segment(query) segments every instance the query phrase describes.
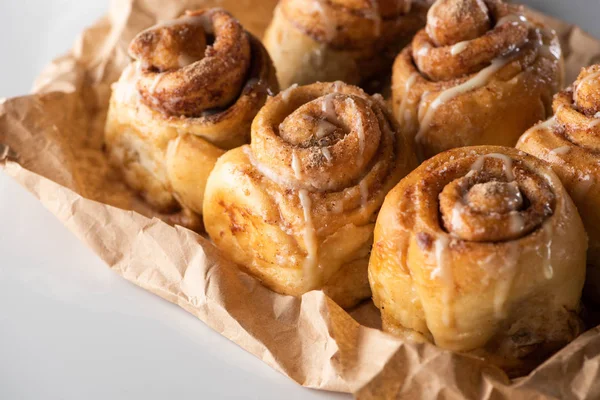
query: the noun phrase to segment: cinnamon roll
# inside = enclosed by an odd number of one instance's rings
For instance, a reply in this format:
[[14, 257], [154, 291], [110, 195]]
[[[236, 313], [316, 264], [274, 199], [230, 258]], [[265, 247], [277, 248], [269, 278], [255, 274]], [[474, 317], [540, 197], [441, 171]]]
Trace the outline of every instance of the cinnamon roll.
[[421, 158], [425, 159], [451, 148], [474, 145], [495, 145], [514, 146], [522, 133], [538, 121], [551, 115], [551, 96], [561, 88], [564, 72], [561, 49], [556, 33], [527, 18], [520, 7], [505, 4], [499, 0], [437, 0], [429, 11], [426, 28], [418, 32], [411, 43], [397, 58], [393, 66], [392, 87], [393, 111], [401, 126], [415, 136]]
[[211, 239], [225, 254], [274, 291], [296, 296], [315, 289], [322, 289], [342, 307], [349, 307], [370, 296], [367, 267], [376, 215], [387, 192], [416, 165], [416, 159], [410, 142], [399, 130], [380, 97], [371, 97], [357, 87], [337, 82], [333, 83], [318, 83], [301, 87], [293, 86], [268, 100], [253, 122], [251, 144], [230, 151], [220, 157], [208, 180], [204, 201], [204, 222]]
[[252, 119], [265, 102], [269, 92], [278, 90], [274, 68], [266, 51], [260, 42], [250, 34], [226, 11], [216, 8], [185, 13], [183, 17], [156, 25], [138, 34], [130, 44], [129, 53], [134, 60], [124, 71], [118, 82], [114, 84], [105, 130], [105, 141], [111, 163], [122, 171], [125, 181], [159, 212], [173, 215], [172, 221], [196, 230], [200, 228], [203, 197], [207, 177], [218, 157], [226, 150], [248, 142]]
[[493, 146], [481, 146], [450, 150], [428, 160], [399, 183], [386, 198], [376, 224], [369, 273], [374, 302], [381, 312], [384, 330], [399, 335], [433, 343], [443, 348], [479, 356], [502, 368], [512, 377], [528, 372], [548, 356], [574, 339], [581, 332], [580, 299], [585, 277], [586, 234], [578, 212], [559, 179], [545, 163], [516, 149]]
[[320, 81], [330, 81], [341, 80], [351, 84], [359, 84], [384, 74], [388, 74], [394, 58], [419, 28], [424, 25], [425, 15], [432, 0], [281, 0], [275, 10], [273, 19], [265, 34], [264, 42], [276, 66], [280, 85], [285, 89], [294, 83], [302, 85]]
[[539, 124], [527, 131], [518, 142], [517, 147], [522, 150], [550, 163], [554, 171], [560, 178], [577, 206], [582, 217], [590, 240], [587, 259], [588, 265], [585, 295], [596, 303], [600, 303], [600, 64], [583, 69], [573, 85], [555, 96], [553, 105], [555, 116], [547, 121]]

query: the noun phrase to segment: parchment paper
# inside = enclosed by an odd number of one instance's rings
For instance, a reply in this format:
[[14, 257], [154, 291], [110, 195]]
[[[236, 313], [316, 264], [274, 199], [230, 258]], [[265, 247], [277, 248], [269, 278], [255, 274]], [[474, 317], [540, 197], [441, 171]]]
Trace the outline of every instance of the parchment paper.
[[[311, 292], [298, 299], [273, 293], [230, 263], [204, 237], [183, 228], [169, 226], [156, 216], [124, 186], [108, 167], [102, 149], [102, 132], [111, 86], [129, 60], [126, 51], [129, 42], [136, 33], [159, 20], [176, 17], [185, 10], [216, 4], [228, 9], [253, 33], [260, 36], [270, 19], [275, 0], [187, 0], [125, 0], [111, 2], [109, 14], [81, 34], [70, 53], [57, 59], [45, 69], [35, 84], [32, 95], [0, 101], [0, 166], [33, 194], [116, 272], [132, 282], [182, 307], [220, 333], [298, 383], [313, 388], [354, 393], [360, 398], [464, 398], [485, 399], [556, 398], [567, 399], [600, 398], [600, 328], [591, 329], [528, 376], [512, 382], [500, 370], [474, 358], [441, 350], [432, 345], [405, 343], [376, 329], [380, 323], [377, 311], [370, 301], [348, 314], [320, 292]], [[561, 35], [567, 57], [567, 82], [571, 82], [581, 66], [600, 61], [600, 43], [576, 28], [548, 18]]]

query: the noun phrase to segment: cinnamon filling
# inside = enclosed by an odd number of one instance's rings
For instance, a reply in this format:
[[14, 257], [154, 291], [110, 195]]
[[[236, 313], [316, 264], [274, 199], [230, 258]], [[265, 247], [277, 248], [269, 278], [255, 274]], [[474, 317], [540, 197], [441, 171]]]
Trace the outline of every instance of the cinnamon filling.
[[583, 69], [573, 87], [557, 94], [554, 100], [553, 106], [555, 114], [556, 123], [550, 127], [561, 127], [569, 140], [577, 145], [592, 151], [600, 151], [600, 66], [596, 65]]
[[522, 51], [530, 43], [535, 50], [543, 47], [545, 32], [517, 13], [516, 9], [498, 0], [438, 0], [429, 11], [425, 30], [420, 31], [415, 37], [412, 44], [414, 61], [421, 73], [432, 81], [447, 81], [475, 73], [491, 65], [500, 58], [509, 55], [517, 49]]
[[316, 0], [308, 2], [304, 0], [282, 0], [280, 5], [284, 14], [300, 29], [318, 41], [337, 48], [361, 48], [369, 45], [376, 38], [391, 29], [399, 29], [397, 19], [411, 12], [414, 0]]
[[237, 20], [224, 10], [217, 9], [188, 12], [181, 18], [154, 26], [138, 34], [131, 43], [129, 51], [133, 58], [140, 61], [142, 69], [137, 85], [138, 90], [145, 104], [167, 114], [178, 116], [196, 117], [230, 105], [240, 93], [247, 77], [251, 62], [251, 46], [249, 37]]
[[337, 82], [330, 84], [317, 84], [301, 87], [292, 87], [269, 101], [255, 119], [251, 145], [254, 156], [260, 165], [268, 166], [295, 189], [304, 189], [312, 191], [337, 191], [357, 184], [368, 171], [385, 177], [386, 167], [378, 161], [387, 161], [394, 153], [394, 131], [379, 102], [370, 98], [358, 88]]
[[440, 210], [444, 228], [452, 235], [463, 240], [482, 242], [498, 242], [518, 239], [530, 233], [541, 226], [548, 216], [552, 214], [555, 200], [552, 189], [544, 179], [531, 171], [520, 162], [501, 154], [489, 154], [478, 157], [472, 165], [470, 171], [464, 176], [452, 181], [445, 186], [439, 196]]
[[435, 3], [429, 11], [426, 32], [437, 47], [450, 46], [462, 42], [475, 39], [485, 34], [492, 27], [492, 23], [488, 8], [483, 0], [440, 0]]

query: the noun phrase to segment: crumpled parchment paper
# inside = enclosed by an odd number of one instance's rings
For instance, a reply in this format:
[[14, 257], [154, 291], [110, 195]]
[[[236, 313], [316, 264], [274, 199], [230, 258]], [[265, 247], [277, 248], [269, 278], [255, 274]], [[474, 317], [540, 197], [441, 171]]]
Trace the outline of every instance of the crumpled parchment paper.
[[[132, 282], [180, 306], [232, 341], [300, 384], [317, 389], [355, 393], [358, 398], [435, 398], [512, 399], [527, 398], [600, 399], [600, 328], [591, 329], [526, 377], [511, 382], [500, 370], [474, 358], [441, 350], [432, 345], [406, 343], [377, 329], [380, 323], [377, 311], [369, 301], [349, 314], [317, 290], [298, 299], [273, 293], [228, 262], [208, 240], [186, 229], [167, 225], [126, 188], [107, 164], [102, 148], [103, 128], [111, 86], [129, 60], [126, 47], [136, 33], [160, 20], [176, 17], [187, 9], [217, 5], [228, 9], [253, 33], [260, 37], [269, 22], [276, 0], [123, 0], [111, 2], [109, 14], [81, 34], [70, 53], [57, 59], [47, 67], [35, 83], [32, 95], [0, 101], [0, 167], [32, 193], [116, 272]], [[581, 66], [600, 61], [600, 43], [575, 27], [544, 17], [560, 33], [566, 54], [567, 82], [573, 81]]]

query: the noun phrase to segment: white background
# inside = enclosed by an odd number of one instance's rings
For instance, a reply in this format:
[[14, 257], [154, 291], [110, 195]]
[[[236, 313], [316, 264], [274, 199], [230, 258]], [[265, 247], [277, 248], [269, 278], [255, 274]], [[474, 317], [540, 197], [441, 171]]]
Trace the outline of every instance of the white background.
[[[275, 399], [344, 398], [348, 397], [304, 389], [272, 370], [260, 361], [212, 331], [199, 321], [173, 305], [139, 289], [113, 273], [29, 194], [0, 172], [0, 399], [179, 399], [218, 399], [222, 398]], [[101, 16], [107, 8], [107, 0], [0, 0], [0, 98], [28, 93], [34, 78], [45, 64], [70, 48], [77, 33]], [[600, 9], [599, 0], [530, 0], [524, 1], [565, 19], [578, 22], [600, 38], [600, 26], [596, 22]]]

